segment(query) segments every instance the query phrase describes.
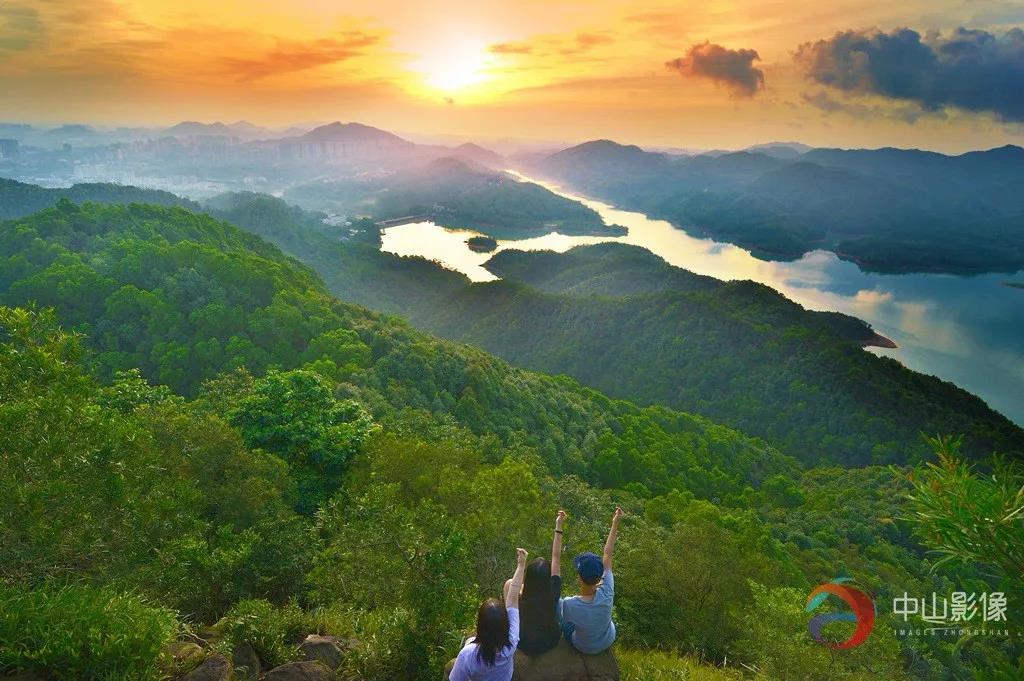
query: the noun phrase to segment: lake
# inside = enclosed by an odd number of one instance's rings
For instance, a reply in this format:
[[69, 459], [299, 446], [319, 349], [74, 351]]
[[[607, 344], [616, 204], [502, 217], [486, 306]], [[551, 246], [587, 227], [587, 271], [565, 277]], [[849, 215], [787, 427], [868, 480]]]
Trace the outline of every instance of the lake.
[[499, 240], [496, 252], [474, 253], [464, 242], [478, 232], [443, 228], [431, 222], [418, 222], [384, 229], [382, 250], [401, 255], [416, 255], [434, 260], [479, 282], [497, 279], [482, 265], [501, 249], [564, 251], [578, 245], [613, 241], [642, 246], [676, 266], [724, 280], [747, 279], [767, 284], [808, 309], [838, 311], [859, 317], [899, 345], [897, 349], [869, 348], [875, 354], [893, 357], [909, 368], [948, 380], [983, 398], [989, 405], [1024, 426], [1024, 289], [1004, 285], [1008, 282], [1024, 282], [1024, 271], [1013, 275], [873, 274], [828, 252], [814, 251], [793, 262], [764, 261], [737, 246], [692, 236], [669, 223], [572, 194], [553, 184], [521, 177], [540, 184], [561, 195], [579, 201], [597, 211], [606, 223], [626, 226], [626, 237], [568, 236], [556, 233], [523, 240]]

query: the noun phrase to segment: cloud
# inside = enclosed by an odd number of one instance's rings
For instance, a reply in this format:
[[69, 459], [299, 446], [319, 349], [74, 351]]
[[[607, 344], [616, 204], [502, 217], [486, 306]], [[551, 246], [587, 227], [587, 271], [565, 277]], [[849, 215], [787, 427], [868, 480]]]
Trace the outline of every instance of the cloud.
[[[918, 106], [911, 104], [898, 104], [878, 105], [868, 104], [858, 101], [850, 101], [837, 99], [824, 89], [800, 95], [804, 103], [827, 113], [841, 112], [857, 118], [866, 120], [882, 118], [894, 119], [913, 124], [927, 113]], [[930, 114], [933, 118], [945, 118], [945, 114], [941, 111], [937, 111]]]
[[939, 111], [946, 107], [955, 107], [974, 112], [991, 112], [1004, 121], [1024, 121], [1024, 31], [1018, 28], [1011, 29], [1000, 35], [961, 27], [946, 35], [931, 31], [924, 35], [907, 28], [886, 32], [840, 32], [830, 38], [802, 44], [794, 57], [809, 79], [819, 84], [854, 94], [869, 94], [913, 102], [928, 111]]
[[346, 33], [343, 39], [321, 39], [303, 42], [280, 42], [277, 48], [259, 58], [247, 59], [230, 57], [223, 60], [227, 71], [242, 81], [254, 80], [278, 74], [305, 70], [334, 63], [355, 57], [363, 54], [362, 49], [379, 41], [377, 36], [359, 32]]
[[36, 10], [28, 6], [14, 3], [0, 4], [0, 52], [26, 50], [36, 42], [43, 29], [42, 23]]
[[597, 33], [580, 33], [576, 35], [576, 41], [579, 46], [589, 48], [597, 45], [613, 43], [613, 39], [608, 35]]
[[764, 87], [764, 75], [762, 70], [753, 66], [753, 62], [761, 59], [754, 49], [729, 49], [719, 45], [706, 42], [693, 45], [685, 56], [666, 62], [666, 67], [687, 76], [706, 78], [730, 89], [735, 95], [751, 97]]
[[893, 293], [886, 291], [882, 291], [875, 289], [862, 289], [857, 291], [854, 297], [854, 302], [869, 305], [876, 305], [893, 301]]
[[495, 54], [529, 54], [532, 50], [532, 46], [525, 43], [500, 43], [491, 45], [488, 49], [489, 52]]

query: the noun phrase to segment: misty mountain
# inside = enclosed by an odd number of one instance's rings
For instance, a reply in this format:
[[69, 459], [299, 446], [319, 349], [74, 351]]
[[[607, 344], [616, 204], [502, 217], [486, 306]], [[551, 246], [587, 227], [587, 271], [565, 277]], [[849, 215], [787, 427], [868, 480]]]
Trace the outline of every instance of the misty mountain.
[[1024, 149], [1013, 146], [952, 156], [917, 150], [887, 149], [865, 150], [813, 149], [797, 155], [777, 154], [776, 144], [761, 150], [688, 157], [672, 156], [601, 140], [563, 150], [532, 163], [529, 169], [591, 195], [677, 223], [693, 233], [739, 244], [766, 258], [792, 259], [818, 247], [877, 271], [938, 271], [953, 272], [1014, 271], [1024, 266], [1024, 168]]
[[50, 136], [67, 138], [88, 137], [92, 137], [98, 133], [91, 126], [80, 124], [66, 124], [49, 130], [45, 134]]
[[142, 203], [198, 209], [198, 204], [186, 199], [165, 191], [141, 188], [110, 183], [81, 183], [68, 188], [46, 188], [9, 179], [0, 178], [0, 220], [26, 216], [53, 205], [65, 198], [77, 203], [90, 202], [107, 204], [126, 203]]
[[14, 123], [0, 123], [0, 137], [9, 138], [20, 139], [33, 133], [34, 129], [31, 125]]
[[493, 151], [480, 146], [474, 143], [464, 143], [452, 149], [452, 155], [489, 168], [499, 169], [506, 167], [506, 161], [502, 156]]
[[173, 136], [219, 135], [231, 136], [235, 132], [228, 126], [221, 122], [208, 123], [203, 123], [195, 121], [184, 121], [164, 130], [165, 134]]
[[813, 147], [797, 142], [771, 142], [749, 146], [744, 151], [763, 154], [777, 158], [788, 159], [793, 159], [811, 150]]

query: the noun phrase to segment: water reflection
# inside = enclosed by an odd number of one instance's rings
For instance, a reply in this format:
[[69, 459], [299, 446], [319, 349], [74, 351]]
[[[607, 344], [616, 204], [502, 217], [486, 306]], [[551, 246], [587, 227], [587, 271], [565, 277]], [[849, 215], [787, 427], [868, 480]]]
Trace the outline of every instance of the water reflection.
[[[1024, 280], [1024, 274], [965, 277], [930, 274], [884, 275], [867, 273], [827, 252], [815, 250], [796, 261], [783, 263], [759, 260], [740, 247], [691, 236], [668, 223], [571, 194], [550, 183], [538, 182], [555, 192], [580, 201], [597, 211], [607, 223], [627, 226], [628, 234], [621, 237], [579, 237], [553, 233], [530, 239], [498, 242], [497, 251], [508, 249], [565, 251], [577, 245], [616, 241], [645, 247], [674, 265], [724, 280], [748, 279], [767, 284], [809, 309], [840, 311], [860, 317], [901, 346], [897, 349], [871, 348], [877, 354], [893, 357], [911, 368], [947, 379], [984, 398], [994, 408], [1024, 425], [1024, 294], [1024, 290], [1007, 287], [1002, 282]], [[496, 277], [482, 266], [494, 253], [474, 253], [464, 242], [477, 232], [445, 229], [428, 221], [392, 227], [383, 231], [383, 250], [402, 255], [421, 255], [467, 275], [473, 281], [493, 281]]]

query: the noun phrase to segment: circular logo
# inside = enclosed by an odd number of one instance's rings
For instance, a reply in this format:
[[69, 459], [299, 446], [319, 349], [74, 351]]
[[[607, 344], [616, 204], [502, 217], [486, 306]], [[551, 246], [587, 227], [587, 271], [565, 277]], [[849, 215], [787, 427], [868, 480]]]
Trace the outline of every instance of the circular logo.
[[[837, 597], [846, 603], [852, 612], [823, 613], [812, 618], [808, 625], [808, 630], [813, 639], [818, 643], [833, 649], [850, 649], [863, 643], [872, 630], [876, 615], [875, 607], [871, 598], [863, 591], [847, 583], [852, 581], [848, 578], [838, 578], [815, 588], [810, 594], [805, 609], [806, 613], [814, 611], [831, 596]], [[822, 631], [826, 625], [839, 621], [857, 622], [855, 630], [847, 640], [840, 642], [829, 641], [823, 637]]]

